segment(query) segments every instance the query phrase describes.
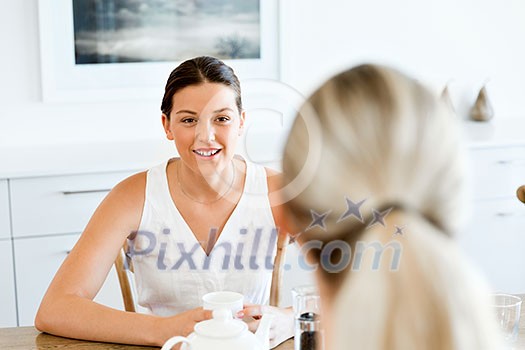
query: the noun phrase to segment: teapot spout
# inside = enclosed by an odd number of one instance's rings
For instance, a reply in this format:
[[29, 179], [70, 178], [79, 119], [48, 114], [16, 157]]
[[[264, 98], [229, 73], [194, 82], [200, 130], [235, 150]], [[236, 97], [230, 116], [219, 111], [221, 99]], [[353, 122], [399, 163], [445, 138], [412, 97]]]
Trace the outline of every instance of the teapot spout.
[[275, 316], [276, 315], [270, 314], [263, 314], [256, 332], [255, 333], [256, 336], [262, 346], [262, 349], [266, 350], [270, 348], [269, 339], [269, 333], [271, 325]]

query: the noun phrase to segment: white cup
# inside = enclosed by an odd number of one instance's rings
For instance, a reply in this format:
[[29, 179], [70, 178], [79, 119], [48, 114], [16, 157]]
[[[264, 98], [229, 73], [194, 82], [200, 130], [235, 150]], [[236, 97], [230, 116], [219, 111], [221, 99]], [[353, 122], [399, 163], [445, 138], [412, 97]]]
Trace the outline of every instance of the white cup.
[[228, 291], [219, 291], [205, 294], [202, 298], [203, 302], [203, 309], [207, 310], [226, 309], [231, 310], [233, 317], [240, 311], [243, 309], [244, 296], [240, 293]]

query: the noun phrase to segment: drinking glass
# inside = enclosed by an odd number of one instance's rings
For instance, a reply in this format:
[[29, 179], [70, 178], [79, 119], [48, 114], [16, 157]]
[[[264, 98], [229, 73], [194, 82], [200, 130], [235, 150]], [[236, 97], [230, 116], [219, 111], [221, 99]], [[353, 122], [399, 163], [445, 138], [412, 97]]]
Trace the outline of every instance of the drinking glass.
[[494, 294], [492, 297], [493, 307], [494, 313], [495, 311], [497, 321], [507, 343], [510, 345], [516, 342], [519, 334], [519, 326], [521, 307], [522, 299], [516, 296], [507, 294]]
[[292, 289], [293, 308], [295, 320], [294, 350], [319, 350], [323, 349], [323, 332], [321, 326], [321, 308], [319, 292], [315, 286], [301, 286]]

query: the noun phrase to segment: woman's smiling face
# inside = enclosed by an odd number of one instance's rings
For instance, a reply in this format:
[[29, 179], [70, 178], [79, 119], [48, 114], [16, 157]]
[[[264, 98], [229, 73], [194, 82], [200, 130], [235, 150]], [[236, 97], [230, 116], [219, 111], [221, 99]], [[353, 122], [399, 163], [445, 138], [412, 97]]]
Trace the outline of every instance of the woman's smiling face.
[[236, 103], [235, 91], [226, 85], [218, 83], [203, 83], [201, 84], [188, 86], [175, 93], [173, 97], [173, 106], [169, 119], [163, 114], [163, 122], [167, 138], [174, 141], [179, 154], [184, 163], [193, 170], [200, 173], [204, 176], [208, 176], [223, 170], [225, 166], [229, 165], [235, 153], [237, 143], [244, 121], [244, 112], [239, 113]]

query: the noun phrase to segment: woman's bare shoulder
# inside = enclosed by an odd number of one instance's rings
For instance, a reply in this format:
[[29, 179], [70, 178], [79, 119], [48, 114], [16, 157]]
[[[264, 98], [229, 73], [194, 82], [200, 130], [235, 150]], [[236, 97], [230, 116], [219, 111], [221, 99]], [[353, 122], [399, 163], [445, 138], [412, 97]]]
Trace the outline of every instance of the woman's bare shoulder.
[[125, 216], [140, 216], [144, 205], [146, 184], [146, 172], [140, 172], [129, 177], [123, 180], [115, 186], [114, 186], [101, 205], [104, 211]]
[[273, 208], [282, 204], [282, 196], [281, 192], [283, 180], [282, 174], [279, 172], [273, 169], [265, 167], [266, 175], [267, 178], [268, 194], [271, 206]]
[[278, 191], [282, 186], [282, 174], [279, 172], [273, 169], [266, 167], [265, 168], [269, 193], [272, 193]]
[[128, 199], [138, 196], [144, 196], [146, 185], [147, 172], [143, 171], [130, 176], [123, 180], [114, 187], [111, 192], [114, 193], [118, 196], [122, 196], [129, 197]]

